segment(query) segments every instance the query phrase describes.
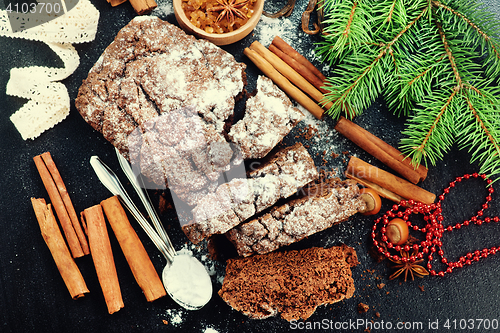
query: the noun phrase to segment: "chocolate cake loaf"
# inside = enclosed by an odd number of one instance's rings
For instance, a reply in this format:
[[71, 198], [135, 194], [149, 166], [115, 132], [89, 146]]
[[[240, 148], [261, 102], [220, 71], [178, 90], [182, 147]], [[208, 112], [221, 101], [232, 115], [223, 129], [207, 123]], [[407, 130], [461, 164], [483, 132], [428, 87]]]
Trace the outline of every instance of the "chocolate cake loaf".
[[359, 188], [352, 180], [342, 181], [337, 178], [331, 178], [303, 189], [306, 193], [300, 198], [292, 200], [281, 206], [272, 208], [270, 212], [235, 227], [226, 233], [227, 238], [234, 244], [240, 256], [249, 256], [253, 254], [264, 254], [303, 239], [308, 236], [328, 228], [335, 224], [345, 220], [364, 208], [366, 204], [359, 196]]
[[214, 193], [210, 193], [200, 200], [197, 205], [192, 211], [193, 220], [186, 224], [182, 228], [187, 237], [195, 244], [215, 234], [222, 234], [256, 214], [275, 204], [279, 199], [287, 198], [296, 193], [298, 189], [317, 179], [319, 175], [311, 157], [302, 144], [296, 143], [295, 145], [279, 150], [256, 169], [249, 173], [250, 178], [244, 179], [237, 178], [219, 186]]
[[298, 109], [294, 107], [286, 94], [282, 91], [268, 78], [264, 76], [259, 76], [257, 80], [257, 93], [246, 101], [245, 116], [232, 127], [228, 135], [232, 142], [238, 145], [244, 159], [256, 159], [265, 157], [290, 131], [304, 116]]
[[279, 314], [288, 321], [301, 319], [306, 320], [312, 315], [318, 306], [335, 303], [353, 296], [355, 289], [351, 268], [359, 264], [355, 250], [347, 246], [343, 245], [326, 249], [317, 247], [297, 251], [277, 252], [245, 258], [228, 259], [226, 269], [226, 273], [222, 287], [218, 293], [223, 300], [234, 309], [253, 319], [264, 319]]
[[[176, 159], [178, 166], [187, 166], [187, 161], [199, 167], [207, 160], [203, 157], [197, 164], [193, 157], [210, 155], [217, 161], [208, 163], [212, 166], [219, 161], [227, 161], [227, 127], [233, 117], [235, 100], [242, 96], [246, 83], [245, 64], [236, 62], [234, 56], [205, 40], [198, 40], [172, 24], [151, 16], [135, 18], [117, 34], [116, 38], [105, 50], [81, 85], [74, 104], [86, 122], [98, 131], [130, 160], [129, 149], [133, 144], [137, 159], [142, 155], [148, 156], [140, 161], [141, 171], [159, 186], [164, 187], [168, 182], [175, 183], [191, 172], [192, 168], [175, 180], [162, 173], [160, 157], [151, 154], [165, 151], [168, 156], [181, 155]], [[178, 143], [172, 130], [182, 132], [194, 122], [193, 114], [197, 116], [202, 123], [197, 126], [196, 138], [183, 141], [195, 145], [192, 151], [177, 151]], [[176, 127], [166, 121], [155, 121], [159, 116], [192, 107], [192, 112], [183, 114], [184, 121]], [[205, 177], [201, 184], [209, 183], [216, 179], [225, 167], [218, 165], [219, 170], [195, 169], [202, 174], [198, 179]], [[214, 143], [226, 142], [226, 147], [220, 150], [208, 148]], [[182, 194], [191, 190], [187, 184], [185, 189], [176, 188]], [[193, 205], [196, 199], [192, 196], [186, 199]], [[212, 156], [220, 152], [223, 156]], [[169, 132], [169, 139], [163, 136]], [[184, 145], [187, 150], [193, 147]]]

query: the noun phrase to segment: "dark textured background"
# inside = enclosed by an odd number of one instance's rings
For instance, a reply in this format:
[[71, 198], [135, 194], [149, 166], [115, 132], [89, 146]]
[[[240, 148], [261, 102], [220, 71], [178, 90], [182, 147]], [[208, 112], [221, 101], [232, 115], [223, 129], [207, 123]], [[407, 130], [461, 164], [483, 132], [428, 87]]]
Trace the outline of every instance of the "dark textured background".
[[[8, 118], [26, 101], [4, 94], [10, 68], [34, 65], [57, 66], [63, 65], [43, 43], [0, 37], [0, 172], [0, 332], [203, 332], [210, 327], [221, 333], [234, 332], [272, 332], [295, 331], [289, 323], [278, 318], [259, 321], [251, 320], [232, 310], [216, 295], [224, 267], [223, 263], [215, 263], [214, 297], [203, 309], [193, 312], [185, 311], [167, 297], [148, 304], [135, 282], [113, 235], [111, 240], [126, 308], [113, 315], [108, 315], [90, 256], [76, 260], [92, 293], [82, 299], [71, 300], [38, 228], [29, 197], [48, 197], [32, 160], [35, 155], [50, 151], [65, 181], [77, 211], [98, 203], [110, 195], [98, 181], [88, 162], [91, 155], [98, 155], [115, 170], [119, 170], [112, 146], [83, 121], [73, 105], [69, 117], [35, 140], [23, 141]], [[477, 319], [500, 320], [500, 310], [497, 305], [500, 294], [500, 256], [493, 256], [441, 278], [432, 277], [406, 282], [387, 279], [391, 271], [384, 263], [377, 264], [368, 254], [370, 243], [369, 234], [374, 218], [355, 216], [346, 222], [316, 235], [291, 247], [330, 246], [344, 243], [355, 248], [361, 264], [352, 270], [356, 289], [354, 298], [332, 305], [320, 307], [308, 322], [344, 322], [364, 320], [377, 322], [379, 326], [399, 322], [420, 321], [427, 332], [430, 323], [439, 320], [440, 333], [446, 320]], [[76, 46], [82, 61], [76, 72], [63, 82], [67, 86], [73, 103], [80, 83], [116, 33], [136, 15], [128, 3], [112, 9], [104, 0], [92, 0], [101, 13], [96, 41]], [[500, 224], [473, 226], [445, 235], [444, 248], [451, 261], [471, 250], [500, 245]], [[471, 181], [461, 184], [446, 200], [444, 206], [445, 223], [454, 224], [472, 216], [483, 202], [486, 191], [482, 182]], [[454, 148], [437, 165], [430, 168], [428, 178], [420, 185], [438, 195], [456, 176], [479, 170], [477, 166], [469, 164], [470, 154]], [[382, 100], [377, 100], [369, 110], [355, 121], [393, 145], [397, 145], [405, 121], [388, 113]], [[345, 139], [333, 134], [335, 150], [341, 156], [329, 160], [329, 166], [342, 172], [345, 165], [341, 152], [349, 152], [383, 167]], [[242, 54], [242, 50], [254, 40], [256, 36], [249, 36], [240, 43], [224, 48], [235, 55], [236, 59], [248, 63], [249, 89], [253, 89], [258, 71]], [[174, 214], [161, 216], [177, 248], [181, 248], [187, 240], [180, 230]], [[143, 232], [136, 228], [159, 272], [163, 268], [164, 260]], [[308, 50], [316, 39], [307, 36], [294, 40], [294, 46]], [[298, 19], [306, 4], [300, 0], [291, 19], [296, 24], [290, 27], [299, 33]], [[500, 198], [497, 191], [489, 215], [500, 214]], [[371, 306], [367, 313], [359, 314], [356, 307], [361, 301]], [[498, 13], [500, 2], [491, 0], [484, 2]], [[271, 11], [282, 3], [267, 1], [265, 8]], [[314, 154], [320, 143], [306, 142]], [[293, 132], [285, 142], [295, 141]], [[390, 208], [391, 203], [384, 200], [384, 209]], [[171, 14], [164, 19], [176, 22]], [[328, 124], [333, 132], [333, 121], [326, 120]], [[378, 283], [386, 283], [382, 290], [377, 287]], [[195, 251], [198, 256], [204, 255], [204, 250]], [[357, 329], [348, 331], [364, 331], [364, 326]], [[321, 165], [320, 155], [315, 161]], [[318, 331], [335, 331], [326, 328]], [[152, 192], [156, 201], [158, 195]]]

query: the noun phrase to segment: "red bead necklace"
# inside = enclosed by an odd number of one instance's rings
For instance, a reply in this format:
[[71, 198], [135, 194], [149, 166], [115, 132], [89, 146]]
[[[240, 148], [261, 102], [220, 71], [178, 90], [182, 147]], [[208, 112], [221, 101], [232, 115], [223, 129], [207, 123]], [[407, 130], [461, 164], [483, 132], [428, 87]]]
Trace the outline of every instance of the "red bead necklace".
[[[439, 198], [437, 203], [429, 205], [411, 200], [406, 201], [402, 201], [398, 204], [393, 205], [392, 209], [376, 220], [372, 230], [371, 236], [374, 244], [378, 251], [387, 258], [391, 258], [396, 261], [411, 262], [421, 259], [426, 255], [428, 259], [427, 268], [431, 275], [444, 276], [445, 273], [451, 273], [454, 268], [460, 268], [500, 251], [500, 246], [473, 251], [468, 253], [464, 256], [460, 257], [458, 261], [450, 262], [446, 258], [442, 249], [442, 237], [445, 232], [450, 232], [456, 229], [460, 229], [472, 223], [478, 225], [485, 223], [496, 222], [500, 221], [499, 216], [491, 217], [483, 217], [485, 210], [489, 207], [489, 203], [492, 199], [491, 195], [495, 191], [491, 185], [491, 179], [487, 179], [484, 174], [473, 173], [458, 177], [445, 188]], [[456, 184], [468, 179], [479, 177], [483, 179], [489, 184], [486, 201], [476, 215], [469, 220], [445, 227], [442, 223], [444, 219], [442, 215], [441, 203], [445, 197]], [[386, 228], [390, 218], [400, 217], [407, 223], [409, 230], [419, 231], [425, 234], [425, 240], [415, 244], [401, 246], [392, 244], [386, 235]], [[426, 226], [421, 228], [409, 221], [410, 214], [423, 214]], [[435, 256], [439, 256], [441, 261], [447, 268], [441, 271], [437, 272], [433, 269], [432, 264]], [[389, 253], [392, 249], [398, 252], [402, 250], [408, 252], [413, 249], [413, 255], [407, 257]], [[381, 241], [376, 240], [376, 235], [378, 224], [382, 221], [383, 226], [380, 228], [381, 236]], [[382, 241], [386, 248], [380, 245]]]

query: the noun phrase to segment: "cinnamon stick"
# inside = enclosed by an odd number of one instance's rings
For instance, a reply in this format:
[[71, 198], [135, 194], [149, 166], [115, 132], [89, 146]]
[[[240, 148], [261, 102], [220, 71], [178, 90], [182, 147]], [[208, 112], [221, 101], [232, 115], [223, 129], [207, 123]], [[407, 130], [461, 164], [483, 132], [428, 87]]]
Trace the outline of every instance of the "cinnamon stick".
[[403, 179], [369, 164], [354, 156], [351, 157], [347, 167], [347, 173], [357, 178], [363, 179], [376, 184], [406, 199], [411, 199], [427, 204], [431, 204], [435, 202], [436, 195], [425, 190]]
[[320, 106], [290, 82], [287, 78], [282, 75], [265, 59], [257, 52], [254, 50], [249, 48], [245, 48], [244, 53], [258, 68], [289, 96], [319, 119], [321, 119], [324, 111]]
[[[250, 45], [250, 49], [255, 50], [279, 72], [291, 82], [318, 103], [323, 102], [323, 94], [304, 78], [291, 67], [281, 59], [275, 54], [270, 51], [259, 42], [255, 41]], [[333, 104], [331, 101], [322, 106], [328, 110]]]
[[422, 165], [415, 169], [411, 163], [411, 160], [405, 157], [400, 151], [388, 144], [365, 129], [355, 124], [344, 117], [341, 117], [334, 128], [340, 133], [349, 139], [361, 148], [373, 156], [411, 182], [415, 184], [425, 179], [427, 175], [427, 169]]
[[164, 287], [144, 247], [135, 231], [131, 225], [128, 219], [125, 211], [121, 205], [117, 196], [113, 196], [101, 202], [101, 205], [117, 239], [134, 276], [138, 284], [142, 290], [148, 302], [151, 302], [166, 295]]
[[117, 312], [124, 306], [113, 256], [110, 242], [101, 205], [96, 205], [89, 208], [85, 209], [83, 215], [87, 226], [89, 243], [92, 257], [100, 285], [110, 314]]
[[400, 204], [401, 200], [405, 200], [406, 199], [372, 182], [368, 181], [364, 179], [358, 178], [346, 171], [346, 173], [345, 174], [347, 178], [351, 179], [364, 186], [368, 188], [370, 188], [377, 192], [380, 196]]
[[89, 292], [83, 277], [70, 252], [64, 240], [54, 215], [50, 204], [46, 204], [45, 200], [41, 198], [31, 198], [32, 205], [39, 225], [42, 236], [54, 260], [64, 282], [72, 298], [75, 299], [82, 297]]
[[308, 60], [287, 43], [283, 39], [277, 36], [272, 40], [272, 45], [274, 45], [283, 52], [296, 60], [303, 65], [312, 73], [318, 77], [322, 82], [326, 82], [326, 77]]
[[130, 0], [130, 2], [132, 6], [138, 15], [141, 15], [146, 14], [150, 12], [155, 8], [158, 6], [154, 0]]
[[33, 157], [34, 161], [43, 183], [47, 191], [62, 228], [72, 255], [75, 258], [81, 257], [85, 254], [83, 250], [79, 239], [75, 230], [75, 227], [72, 222], [60, 193], [41, 155]]
[[79, 220], [68, 192], [60, 174], [51, 156], [50, 152], [44, 152], [41, 156], [48, 170], [52, 177], [67, 211], [80, 243], [82, 249], [85, 255], [90, 253], [87, 241], [83, 230], [79, 222]]
[[308, 68], [298, 61], [282, 51], [273, 44], [267, 46], [269, 50], [275, 54], [291, 67], [304, 78], [315, 87], [323, 94], [328, 93], [328, 91], [322, 88], [324, 86], [324, 82], [317, 76], [308, 69]]
[[108, 2], [109, 3], [110, 3], [112, 7], [115, 7], [127, 1], [128, 0], [107, 0]]

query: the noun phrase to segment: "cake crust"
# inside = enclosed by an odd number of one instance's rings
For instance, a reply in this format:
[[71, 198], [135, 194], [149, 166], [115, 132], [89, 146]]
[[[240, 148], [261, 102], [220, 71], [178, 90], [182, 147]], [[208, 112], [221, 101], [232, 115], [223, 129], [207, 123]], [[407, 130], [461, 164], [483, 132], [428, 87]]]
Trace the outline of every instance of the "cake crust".
[[359, 189], [356, 183], [350, 180], [342, 181], [337, 178], [329, 178], [305, 188], [302, 197], [291, 200], [283, 205], [274, 207], [267, 213], [235, 227], [226, 233], [227, 238], [232, 242], [240, 256], [249, 256], [253, 254], [264, 254], [301, 240], [313, 234], [324, 230], [347, 219], [364, 208], [366, 204], [359, 196]]

